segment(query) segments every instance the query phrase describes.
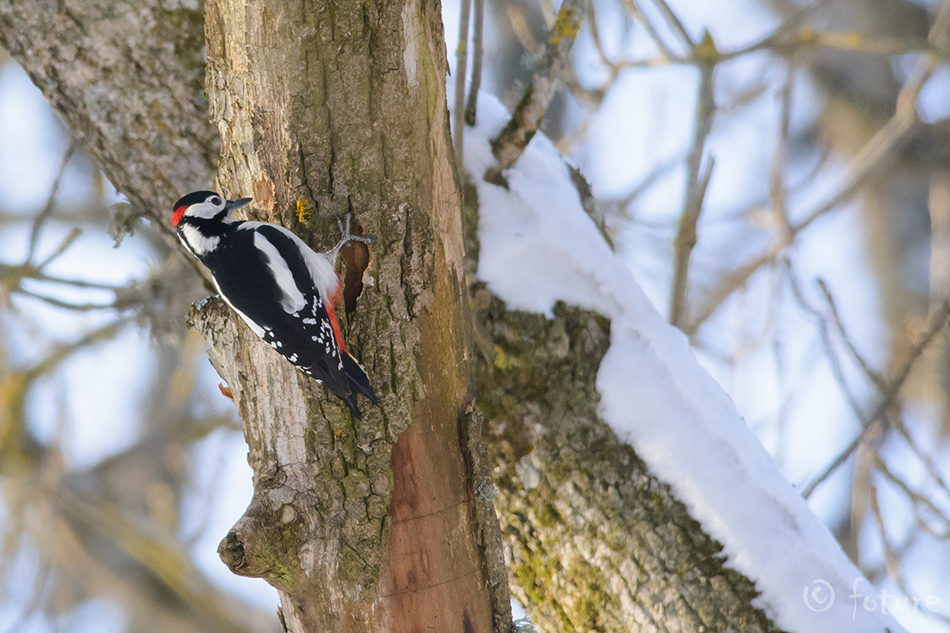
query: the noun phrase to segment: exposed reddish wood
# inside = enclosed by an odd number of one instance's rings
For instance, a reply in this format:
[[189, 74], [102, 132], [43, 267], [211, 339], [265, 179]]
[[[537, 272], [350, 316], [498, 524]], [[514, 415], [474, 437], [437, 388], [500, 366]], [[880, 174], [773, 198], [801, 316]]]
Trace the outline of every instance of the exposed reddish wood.
[[400, 614], [398, 620], [428, 625], [439, 631], [492, 631], [491, 606], [487, 598], [473, 530], [472, 500], [466, 492], [465, 461], [460, 451], [457, 429], [440, 422], [434, 429], [431, 416], [417, 415], [412, 427], [403, 433], [393, 450], [394, 488], [391, 509], [392, 522], [387, 560], [381, 571], [380, 590], [389, 612]]

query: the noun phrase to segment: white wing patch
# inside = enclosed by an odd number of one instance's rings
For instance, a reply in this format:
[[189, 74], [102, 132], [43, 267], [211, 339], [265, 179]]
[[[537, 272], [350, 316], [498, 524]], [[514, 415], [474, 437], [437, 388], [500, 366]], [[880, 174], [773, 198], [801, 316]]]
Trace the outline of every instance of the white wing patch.
[[[300, 250], [311, 276], [314, 286], [319, 292], [324, 303], [331, 303], [332, 298], [336, 295], [339, 285], [339, 279], [335, 270], [335, 262], [328, 253], [318, 253], [314, 251], [295, 234], [284, 227], [278, 225], [266, 224], [280, 231], [293, 241]], [[238, 226], [242, 230], [254, 230], [266, 223], [247, 221]]]
[[[303, 252], [307, 266], [309, 270], [315, 286], [320, 292], [322, 300], [327, 304], [332, 303], [332, 298], [336, 295], [340, 282], [334, 266], [335, 262], [331, 260], [327, 253], [317, 253], [307, 247]], [[303, 243], [298, 237], [297, 242]]]
[[280, 255], [276, 247], [260, 232], [255, 232], [254, 239], [254, 245], [267, 257], [267, 264], [282, 293], [281, 305], [286, 312], [294, 314], [306, 306], [305, 298], [297, 286], [288, 265]]

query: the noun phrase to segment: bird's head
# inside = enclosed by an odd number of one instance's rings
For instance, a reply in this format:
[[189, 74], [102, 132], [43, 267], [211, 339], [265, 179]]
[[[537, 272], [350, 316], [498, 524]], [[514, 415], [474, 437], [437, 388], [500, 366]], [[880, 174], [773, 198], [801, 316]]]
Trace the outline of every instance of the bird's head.
[[187, 218], [224, 221], [232, 210], [243, 206], [252, 201], [252, 198], [242, 198], [234, 200], [226, 200], [216, 192], [208, 191], [197, 191], [185, 195], [176, 202], [172, 219], [173, 225], [177, 230]]

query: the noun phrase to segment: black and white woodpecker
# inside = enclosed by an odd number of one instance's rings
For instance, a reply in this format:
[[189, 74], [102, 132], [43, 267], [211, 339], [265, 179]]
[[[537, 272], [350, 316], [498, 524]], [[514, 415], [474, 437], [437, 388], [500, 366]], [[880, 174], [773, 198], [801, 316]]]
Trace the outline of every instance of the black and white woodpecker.
[[175, 205], [172, 221], [180, 240], [209, 270], [221, 296], [247, 324], [253, 332], [303, 372], [322, 383], [359, 418], [361, 414], [356, 402], [356, 393], [361, 393], [376, 405], [378, 401], [364, 369], [346, 350], [334, 310], [342, 291], [334, 263], [340, 247], [351, 241], [372, 241], [349, 234], [349, 217], [340, 242], [327, 253], [316, 253], [287, 228], [268, 223], [230, 220], [230, 212], [251, 202], [251, 198], [228, 200], [212, 191], [197, 191], [182, 197]]

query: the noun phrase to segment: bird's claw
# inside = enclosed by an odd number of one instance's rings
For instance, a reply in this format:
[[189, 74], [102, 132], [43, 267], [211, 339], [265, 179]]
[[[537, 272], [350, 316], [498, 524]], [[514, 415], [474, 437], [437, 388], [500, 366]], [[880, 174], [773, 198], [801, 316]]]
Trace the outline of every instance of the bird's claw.
[[366, 237], [354, 235], [350, 233], [351, 222], [352, 218], [352, 212], [348, 212], [345, 217], [345, 221], [342, 221], [338, 216], [337, 222], [341, 232], [341, 239], [337, 246], [337, 248], [343, 247], [351, 242], [371, 243], [375, 241], [375, 238]]

